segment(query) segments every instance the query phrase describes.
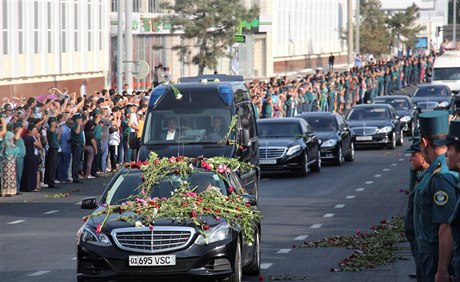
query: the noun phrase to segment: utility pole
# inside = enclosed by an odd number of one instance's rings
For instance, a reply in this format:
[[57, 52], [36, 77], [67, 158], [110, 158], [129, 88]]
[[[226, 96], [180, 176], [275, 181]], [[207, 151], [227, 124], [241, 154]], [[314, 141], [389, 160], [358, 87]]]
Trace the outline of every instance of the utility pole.
[[123, 88], [123, 81], [122, 77], [123, 69], [123, 36], [122, 15], [122, 6], [121, 2], [123, 1], [118, 1], [117, 5], [118, 15], [118, 21], [117, 42], [117, 91], [120, 95]]
[[125, 28], [126, 34], [125, 32], [126, 54], [126, 67], [125, 76], [126, 84], [128, 84], [128, 89], [132, 91], [133, 89], [133, 78], [132, 73], [133, 55], [133, 51], [132, 22], [132, 16], [133, 2], [130, 0], [125, 0], [125, 11], [126, 17]]
[[360, 53], [360, 0], [356, 0], [357, 4], [356, 9], [356, 49], [355, 53], [358, 54]]
[[454, 49], [457, 50], [456, 37], [456, 24], [457, 12], [457, 8], [456, 3], [457, 5], [457, 0], [453, 0], [453, 39]]
[[355, 0], [348, 0], [348, 10], [347, 8], [348, 16], [348, 64], [351, 65], [352, 65], [354, 60], [353, 53], [353, 47], [354, 43], [353, 36], [353, 1]]

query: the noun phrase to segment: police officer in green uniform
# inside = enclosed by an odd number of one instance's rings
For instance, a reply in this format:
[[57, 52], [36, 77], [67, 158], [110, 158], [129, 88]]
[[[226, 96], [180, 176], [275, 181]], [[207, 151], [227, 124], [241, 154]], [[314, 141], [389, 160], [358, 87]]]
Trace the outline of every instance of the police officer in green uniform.
[[445, 159], [445, 154], [447, 150], [447, 146], [438, 146], [433, 142], [444, 138], [448, 131], [448, 113], [444, 111], [435, 111], [420, 114], [419, 118], [420, 122], [421, 150], [425, 159], [430, 165], [426, 170], [420, 182], [415, 186], [414, 201], [414, 221], [415, 233], [417, 244], [417, 261], [420, 277], [417, 277], [418, 281], [441, 281], [450, 281], [449, 269], [451, 260], [452, 250], [452, 235], [449, 223], [449, 219], [454, 210], [456, 199], [455, 187], [457, 175], [449, 170]]
[[[452, 171], [460, 172], [460, 120], [451, 121], [448, 134], [444, 140], [439, 140], [435, 142], [438, 145], [447, 145], [448, 147], [446, 156], [448, 168]], [[452, 233], [454, 249], [453, 250], [453, 265], [455, 278], [454, 281], [460, 281], [460, 195], [459, 197], [460, 189], [460, 179], [457, 179], [457, 201], [454, 212], [450, 219], [450, 224]]]
[[81, 113], [76, 113], [73, 115], [73, 119], [75, 122], [71, 130], [71, 142], [72, 164], [72, 177], [74, 183], [82, 183], [79, 178], [79, 172], [81, 169], [81, 164], [83, 153], [84, 144], [85, 144], [83, 131], [81, 127], [82, 121], [82, 117]]
[[59, 188], [55, 184], [56, 173], [58, 160], [59, 142], [59, 131], [56, 117], [49, 117], [48, 121], [49, 127], [47, 131], [47, 139], [49, 147], [47, 153], [45, 163], [45, 181], [49, 188]]
[[413, 141], [412, 145], [407, 149], [404, 152], [411, 155], [410, 160], [411, 164], [410, 175], [410, 181], [409, 190], [408, 205], [405, 218], [404, 225], [404, 232], [406, 237], [410, 244], [411, 252], [415, 262], [416, 270], [416, 274], [408, 274], [412, 278], [417, 278], [417, 273], [420, 278], [420, 274], [418, 270], [417, 259], [417, 246], [415, 234], [414, 222], [413, 218], [414, 200], [414, 196], [415, 188], [416, 184], [420, 182], [424, 175], [424, 173], [429, 166], [429, 165], [425, 160], [421, 152], [420, 143], [420, 136], [415, 136], [412, 141]]

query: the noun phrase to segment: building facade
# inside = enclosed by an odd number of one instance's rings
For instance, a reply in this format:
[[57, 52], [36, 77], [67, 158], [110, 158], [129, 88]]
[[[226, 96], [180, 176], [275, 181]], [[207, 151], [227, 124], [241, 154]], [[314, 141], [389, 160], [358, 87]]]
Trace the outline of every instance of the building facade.
[[309, 68], [313, 68], [327, 66], [328, 60], [331, 53], [335, 56], [335, 64], [346, 63], [347, 59], [347, 52], [348, 48], [346, 42], [343, 38], [343, 32], [347, 27], [347, 10], [348, 6], [346, 0], [311, 0], [307, 1], [287, 0], [264, 0], [268, 3], [271, 3], [272, 31], [272, 49], [274, 69], [275, 73], [291, 72]]
[[107, 84], [109, 65], [109, 18], [110, 2], [103, 0], [18, 0], [14, 1], [0, 1], [0, 97], [36, 96], [47, 93], [49, 87], [68, 88], [70, 92], [78, 91], [84, 79], [89, 79], [88, 91], [99, 90]]

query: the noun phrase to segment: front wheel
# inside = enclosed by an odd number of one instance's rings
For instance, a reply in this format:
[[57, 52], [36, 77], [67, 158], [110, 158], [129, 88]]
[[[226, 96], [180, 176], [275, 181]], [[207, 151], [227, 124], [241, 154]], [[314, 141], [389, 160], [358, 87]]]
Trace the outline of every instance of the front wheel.
[[397, 139], [397, 144], [395, 145], [399, 146], [402, 146], [404, 141], [403, 136], [403, 132], [401, 129], [399, 136], [398, 141]]
[[349, 162], [350, 162], [354, 161], [355, 155], [355, 151], [354, 144], [355, 143], [351, 142], [349, 152], [345, 157], [345, 160]]
[[342, 150], [342, 146], [343, 145], [339, 144], [338, 145], [337, 155], [334, 161], [335, 165], [339, 166], [343, 164], [344, 160], [344, 158]]
[[253, 259], [250, 264], [246, 266], [243, 270], [244, 274], [251, 275], [259, 275], [260, 273], [261, 267], [260, 244], [260, 237], [259, 232], [256, 231], [254, 243], [254, 250]]
[[395, 149], [396, 147], [396, 135], [394, 131], [392, 133], [392, 137], [390, 141], [391, 143], [388, 145], [389, 149]]
[[233, 270], [234, 272], [231, 277], [229, 277], [227, 281], [230, 282], [241, 282], [242, 278], [242, 257], [241, 244], [239, 239], [238, 239], [236, 248], [235, 253], [235, 258], [233, 266]]
[[308, 165], [308, 157], [306, 153], [305, 153], [302, 161], [300, 166], [299, 175], [302, 177], [306, 177], [308, 173], [309, 170]]
[[312, 165], [311, 170], [314, 172], [320, 172], [321, 168], [321, 162], [320, 151], [318, 148], [317, 154], [317, 158], [314, 164]]

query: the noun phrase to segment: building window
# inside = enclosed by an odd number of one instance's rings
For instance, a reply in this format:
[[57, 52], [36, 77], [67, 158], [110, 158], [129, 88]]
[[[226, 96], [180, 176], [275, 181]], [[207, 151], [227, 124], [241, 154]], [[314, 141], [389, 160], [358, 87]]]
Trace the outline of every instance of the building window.
[[79, 42], [78, 37], [79, 39], [78, 21], [78, 9], [79, 7], [78, 2], [77, 0], [74, 4], [74, 51], [77, 52], [79, 51]]
[[159, 12], [159, 0], [149, 0], [148, 3], [148, 12], [151, 13], [155, 13]]
[[101, 0], [99, 0], [99, 5], [98, 3], [99, 11], [99, 19], [98, 24], [99, 42], [99, 50], [102, 50], [103, 45], [102, 30], [102, 10], [103, 8]]
[[118, 12], [118, 0], [112, 0], [111, 3], [111, 11], [114, 12]]
[[0, 30], [2, 32], [1, 34], [3, 38], [3, 46], [1, 46], [2, 50], [0, 50], [0, 54], [8, 55], [8, 1], [2, 1], [2, 12], [1, 17], [2, 15], [2, 21], [1, 19], [2, 26]]
[[140, 6], [139, 4], [139, 0], [133, 0], [133, 12], [134, 12], [138, 13], [139, 11]]
[[40, 49], [40, 44], [41, 39], [39, 36], [39, 4], [37, 0], [35, 0], [34, 3], [34, 29], [33, 27], [34, 33], [34, 53], [37, 54], [39, 53]]
[[23, 54], [24, 52], [24, 42], [23, 38], [24, 34], [23, 25], [23, 2], [22, 0], [18, 0], [18, 54]]

